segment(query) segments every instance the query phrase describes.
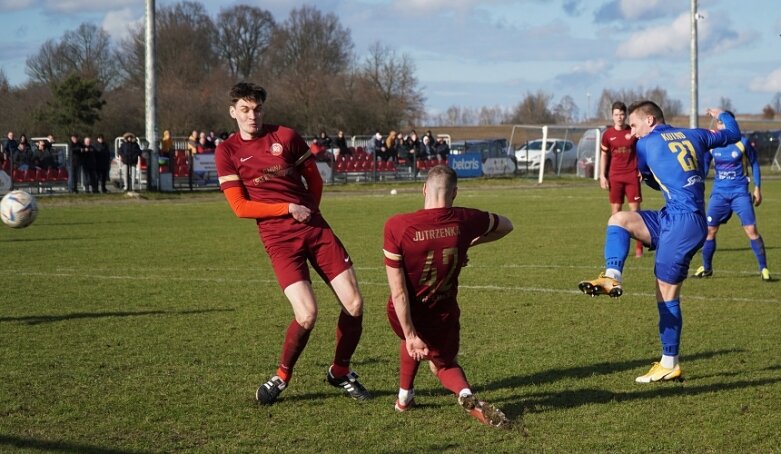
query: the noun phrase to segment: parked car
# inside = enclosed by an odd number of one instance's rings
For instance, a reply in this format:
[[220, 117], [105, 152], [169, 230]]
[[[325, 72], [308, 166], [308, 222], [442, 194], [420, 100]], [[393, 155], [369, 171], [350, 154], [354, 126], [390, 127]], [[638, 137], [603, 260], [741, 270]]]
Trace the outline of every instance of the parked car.
[[777, 130], [771, 130], [767, 131], [750, 131], [745, 133], [748, 139], [757, 152], [760, 163], [763, 165], [772, 163], [775, 156], [779, 149], [779, 141], [781, 138], [781, 131]]
[[[546, 171], [570, 170], [575, 169], [577, 161], [577, 150], [574, 143], [569, 140], [552, 138], [547, 140], [545, 155], [545, 167]], [[538, 138], [537, 140], [530, 141], [515, 151], [515, 155], [518, 171], [535, 170], [539, 170], [541, 159], [543, 140]]]

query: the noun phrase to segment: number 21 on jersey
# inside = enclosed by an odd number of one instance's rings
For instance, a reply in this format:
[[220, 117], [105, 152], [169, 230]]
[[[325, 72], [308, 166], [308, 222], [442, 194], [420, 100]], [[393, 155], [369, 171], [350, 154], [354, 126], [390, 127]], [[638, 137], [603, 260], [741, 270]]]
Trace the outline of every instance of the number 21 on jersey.
[[678, 161], [685, 172], [696, 170], [698, 167], [698, 163], [695, 150], [692, 144], [689, 140], [668, 142], [668, 147], [672, 153], [676, 153]]

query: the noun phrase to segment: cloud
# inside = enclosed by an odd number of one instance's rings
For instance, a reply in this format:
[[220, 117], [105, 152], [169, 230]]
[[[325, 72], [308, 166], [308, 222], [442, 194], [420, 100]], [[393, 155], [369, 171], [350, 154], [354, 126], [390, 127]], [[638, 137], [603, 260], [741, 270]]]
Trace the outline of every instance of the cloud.
[[31, 8], [37, 4], [36, 0], [0, 0], [0, 11], [6, 12], [13, 11], [18, 11]]
[[100, 26], [111, 36], [115, 43], [120, 41], [128, 37], [130, 32], [131, 28], [142, 28], [144, 25], [144, 16], [138, 17], [134, 13], [130, 8], [107, 12]]
[[629, 21], [644, 20], [648, 20], [672, 16], [679, 13], [682, 9], [683, 2], [679, 0], [612, 0], [605, 3], [597, 9], [594, 15], [595, 22]]
[[569, 72], [558, 74], [555, 78], [556, 85], [560, 87], [570, 87], [581, 88], [593, 86], [599, 80], [604, 78], [611, 70], [613, 66], [606, 60], [600, 59], [598, 60], [589, 60], [575, 65]]
[[690, 32], [689, 13], [679, 15], [670, 25], [650, 27], [633, 34], [617, 48], [617, 54], [625, 58], [638, 59], [674, 54], [678, 54], [689, 49], [690, 43]]
[[762, 92], [771, 92], [769, 93], [781, 92], [781, 68], [778, 68], [769, 74], [753, 78], [748, 87], [753, 91]]
[[113, 0], [109, 1], [103, 0], [43, 0], [43, 7], [46, 11], [50, 11], [58, 13], [77, 13], [92, 12], [113, 11], [125, 7], [138, 7], [139, 2], [136, 0]]
[[572, 17], [580, 16], [584, 10], [584, 6], [582, 0], [564, 0], [562, 7], [565, 12], [568, 16], [574, 16]]

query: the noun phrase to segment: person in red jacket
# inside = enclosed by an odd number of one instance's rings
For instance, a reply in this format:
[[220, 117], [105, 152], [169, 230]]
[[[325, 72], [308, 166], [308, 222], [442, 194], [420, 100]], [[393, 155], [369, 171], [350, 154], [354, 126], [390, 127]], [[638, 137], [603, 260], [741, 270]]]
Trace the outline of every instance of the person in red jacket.
[[371, 397], [350, 366], [350, 361], [360, 339], [362, 331], [363, 301], [349, 254], [319, 211], [323, 183], [308, 145], [296, 131], [287, 127], [263, 123], [263, 109], [267, 94], [264, 88], [251, 83], [240, 82], [231, 89], [230, 116], [236, 121], [239, 131], [216, 147], [215, 161], [221, 189], [236, 217], [256, 219], [261, 240], [269, 256], [278, 282], [293, 309], [294, 317], [287, 329], [276, 374], [258, 388], [255, 399], [262, 404], [272, 404], [289, 384], [296, 362], [306, 345], [317, 318], [317, 305], [307, 262], [311, 265], [331, 288], [342, 306], [336, 332], [336, 353], [326, 375], [327, 381], [357, 400], [365, 400]]

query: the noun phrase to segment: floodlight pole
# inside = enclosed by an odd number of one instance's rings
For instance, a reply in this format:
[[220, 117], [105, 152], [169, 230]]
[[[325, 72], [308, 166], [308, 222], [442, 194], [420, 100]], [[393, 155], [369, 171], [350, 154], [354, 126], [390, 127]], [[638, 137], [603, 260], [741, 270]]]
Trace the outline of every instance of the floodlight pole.
[[691, 9], [690, 26], [691, 32], [690, 55], [691, 77], [691, 99], [690, 122], [690, 128], [698, 128], [698, 51], [697, 32], [697, 22], [698, 18], [697, 7], [697, 0], [691, 0]]
[[158, 162], [159, 152], [157, 135], [156, 100], [155, 55], [155, 0], [145, 0], [145, 108], [145, 136], [148, 142], [149, 158], [147, 163], [149, 170], [147, 189], [160, 189], [159, 182], [159, 175]]

